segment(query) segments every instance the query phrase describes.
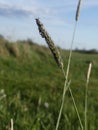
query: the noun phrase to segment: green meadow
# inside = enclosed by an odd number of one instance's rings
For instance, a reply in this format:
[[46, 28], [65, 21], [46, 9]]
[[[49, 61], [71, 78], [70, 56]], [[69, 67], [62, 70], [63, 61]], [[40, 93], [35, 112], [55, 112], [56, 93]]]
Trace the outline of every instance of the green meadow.
[[[30, 40], [24, 41], [18, 41], [15, 43], [10, 42], [4, 38], [5, 37], [0, 36], [0, 130], [10, 130], [10, 125], [11, 119], [13, 119], [14, 125], [14, 130], [55, 130], [56, 124], [61, 103], [63, 88], [65, 80], [60, 69], [58, 67], [54, 60], [50, 51], [47, 47], [39, 45], [35, 43]], [[76, 103], [83, 125], [84, 125], [84, 108], [85, 94], [86, 78], [89, 62], [92, 62], [92, 68], [89, 85], [88, 86], [88, 109], [87, 113], [88, 123], [88, 130], [98, 130], [98, 53], [82, 51], [73, 51], [72, 56], [70, 69], [69, 76], [69, 80], [71, 80], [70, 89], [71, 87]], [[68, 90], [65, 97], [65, 101], [59, 127], [59, 130], [81, 130], [76, 112], [74, 108], [72, 100]], [[60, 49], [61, 54], [64, 62], [64, 68], [66, 72], [67, 67], [69, 52], [68, 50]]]

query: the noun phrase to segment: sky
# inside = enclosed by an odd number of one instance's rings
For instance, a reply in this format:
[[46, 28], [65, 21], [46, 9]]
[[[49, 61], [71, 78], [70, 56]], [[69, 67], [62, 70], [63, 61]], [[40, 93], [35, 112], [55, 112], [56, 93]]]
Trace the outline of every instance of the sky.
[[[35, 18], [39, 18], [42, 23], [43, 23], [45, 28], [48, 32], [53, 40], [57, 46], [67, 49], [69, 49], [70, 48], [73, 34], [76, 21], [75, 22], [75, 17], [78, 1], [79, 0], [0, 0], [0, 34], [10, 40], [21, 40], [32, 39], [33, 41], [43, 45], [47, 45], [46, 44], [43, 38], [39, 35], [38, 28], [35, 22]], [[98, 45], [97, 47], [98, 41], [98, 0], [82, 0], [82, 2], [79, 19], [77, 22], [76, 30], [75, 35], [74, 41], [73, 48], [84, 49], [97, 49], [98, 51]]]

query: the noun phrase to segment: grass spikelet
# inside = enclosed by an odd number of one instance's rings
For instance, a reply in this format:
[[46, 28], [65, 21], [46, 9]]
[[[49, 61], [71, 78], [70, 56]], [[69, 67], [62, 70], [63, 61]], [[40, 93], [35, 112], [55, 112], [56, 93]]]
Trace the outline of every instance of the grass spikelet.
[[39, 19], [36, 19], [36, 23], [38, 27], [39, 31], [40, 35], [41, 33], [42, 38], [45, 38], [45, 40], [48, 45], [50, 49], [57, 64], [60, 68], [63, 68], [63, 64], [62, 59], [60, 55], [60, 53], [56, 47], [54, 43], [48, 33], [44, 28], [43, 24], [41, 23]]
[[11, 126], [10, 130], [14, 130], [13, 124], [14, 124], [12, 117], [11, 120]]
[[90, 61], [87, 74], [87, 85], [89, 82], [91, 72], [92, 64]]
[[79, 1], [76, 12], [76, 17], [75, 18], [77, 22], [79, 17], [80, 12], [80, 8], [81, 6], [82, 0], [79, 0]]

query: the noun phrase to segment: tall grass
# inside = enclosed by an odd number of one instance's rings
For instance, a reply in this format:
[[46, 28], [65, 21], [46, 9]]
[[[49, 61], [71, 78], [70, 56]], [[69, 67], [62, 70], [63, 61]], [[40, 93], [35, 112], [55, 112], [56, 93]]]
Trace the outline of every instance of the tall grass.
[[[75, 24], [72, 38], [71, 44], [69, 57], [68, 62], [66, 74], [66, 82], [68, 79], [69, 75], [69, 71], [71, 62], [72, 54], [73, 45], [75, 37], [76, 30], [77, 26], [78, 18], [79, 20], [80, 11], [82, 0], [79, 0], [77, 7], [75, 19]], [[69, 91], [70, 91], [73, 102], [75, 108], [79, 121], [81, 128], [83, 130], [83, 126], [79, 113], [76, 105], [75, 100], [72, 93], [71, 89], [69, 87]]]
[[75, 20], [76, 20], [75, 26], [72, 39], [70, 51], [68, 62], [66, 74], [65, 75], [65, 71], [63, 67], [63, 64], [61, 56], [54, 43], [49, 35], [45, 29], [43, 25], [38, 18], [37, 20], [36, 18], [36, 21], [38, 28], [40, 35], [41, 33], [42, 38], [46, 38], [45, 39], [53, 55], [56, 62], [61, 69], [65, 79], [64, 87], [62, 97], [62, 101], [58, 117], [56, 126], [56, 130], [58, 130], [58, 129], [60, 122], [62, 112], [64, 103], [65, 95], [68, 88], [73, 102], [73, 104], [75, 109], [78, 117], [81, 128], [83, 130], [83, 127], [79, 113], [77, 108], [73, 94], [69, 85], [68, 79], [69, 77], [69, 72], [71, 60], [72, 54], [72, 49], [74, 41], [76, 29], [77, 22], [79, 17], [81, 2], [83, 0], [79, 0], [78, 6], [77, 7]]
[[62, 112], [64, 103], [65, 95], [68, 88], [73, 102], [73, 106], [74, 105], [78, 118], [80, 123], [81, 129], [83, 129], [83, 127], [79, 113], [77, 108], [73, 94], [70, 87], [69, 86], [68, 80], [69, 74], [70, 65], [72, 54], [72, 49], [75, 36], [77, 22], [79, 17], [80, 9], [81, 4], [82, 0], [79, 0], [78, 6], [77, 7], [76, 16], [75, 18], [76, 22], [73, 34], [71, 45], [69, 57], [68, 62], [66, 74], [65, 73], [65, 69], [64, 71], [62, 59], [59, 52], [55, 46], [55, 45], [52, 40], [48, 34], [45, 30], [42, 23], [41, 23], [39, 19], [36, 19], [36, 22], [38, 26], [39, 32], [43, 38], [45, 38], [46, 41], [53, 55], [55, 60], [56, 60], [57, 64], [59, 65], [62, 70], [65, 80], [63, 92], [62, 97], [62, 101], [59, 113], [57, 122], [56, 126], [56, 130], [58, 130], [59, 125]]

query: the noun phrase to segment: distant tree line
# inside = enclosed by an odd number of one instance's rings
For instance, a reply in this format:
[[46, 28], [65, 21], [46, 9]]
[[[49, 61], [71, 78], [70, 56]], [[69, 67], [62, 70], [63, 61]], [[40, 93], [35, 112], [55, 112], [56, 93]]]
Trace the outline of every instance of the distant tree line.
[[90, 50], [83, 49], [79, 49], [77, 48], [73, 50], [76, 52], [89, 54], [98, 54], [98, 50], [96, 49], [88, 49]]

